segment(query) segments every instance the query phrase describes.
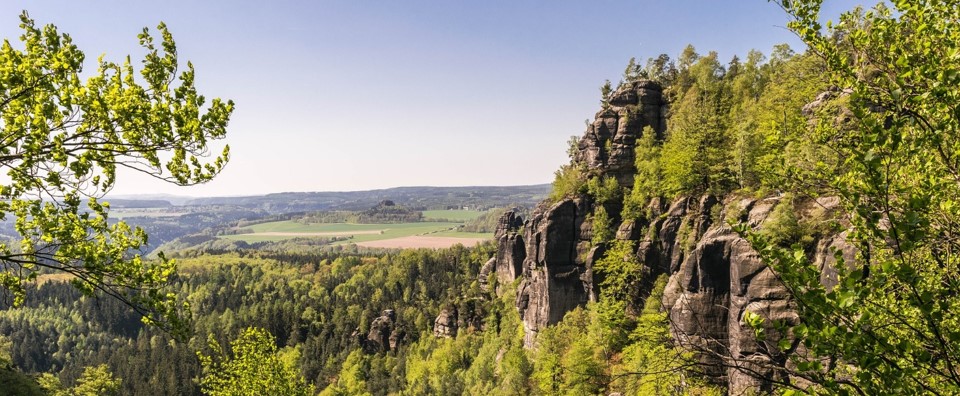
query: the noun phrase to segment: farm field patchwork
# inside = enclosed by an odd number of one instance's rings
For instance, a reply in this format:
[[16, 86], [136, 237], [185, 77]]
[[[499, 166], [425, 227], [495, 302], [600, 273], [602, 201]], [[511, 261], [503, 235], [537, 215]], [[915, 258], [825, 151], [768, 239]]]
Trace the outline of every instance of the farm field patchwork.
[[223, 238], [248, 242], [277, 241], [285, 239], [304, 237], [350, 237], [347, 241], [336, 242], [340, 244], [356, 243], [362, 246], [367, 242], [389, 240], [410, 237], [430, 237], [430, 241], [417, 238], [406, 239], [393, 243], [405, 246], [391, 246], [392, 247], [447, 247], [459, 243], [471, 245], [483, 240], [492, 238], [492, 234], [455, 232], [455, 228], [462, 223], [446, 222], [427, 222], [384, 224], [317, 223], [307, 224], [294, 221], [278, 221], [258, 224], [247, 227], [253, 231], [252, 233], [219, 236]]
[[434, 249], [450, 247], [458, 243], [468, 247], [484, 241], [489, 238], [461, 238], [451, 237], [423, 236], [417, 235], [397, 238], [369, 241], [356, 243], [358, 246], [376, 248], [432, 248]]

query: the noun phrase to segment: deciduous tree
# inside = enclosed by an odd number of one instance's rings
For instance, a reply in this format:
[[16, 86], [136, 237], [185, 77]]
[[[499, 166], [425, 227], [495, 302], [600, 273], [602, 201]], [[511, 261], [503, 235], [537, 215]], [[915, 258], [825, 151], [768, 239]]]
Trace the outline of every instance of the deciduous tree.
[[[832, 185], [845, 204], [853, 225], [849, 240], [861, 249], [855, 262], [838, 263], [838, 285], [828, 288], [820, 283], [821, 269], [810, 262], [800, 248], [782, 249], [761, 236], [752, 234], [752, 241], [794, 294], [802, 323], [790, 330], [808, 352], [796, 356], [791, 374], [807, 381], [782, 384], [801, 391], [830, 394], [960, 394], [960, 255], [960, 133], [960, 7], [954, 2], [930, 0], [894, 0], [878, 5], [870, 11], [855, 10], [844, 14], [836, 25], [828, 23], [826, 32], [819, 19], [820, 0], [778, 1], [796, 19], [789, 25], [816, 52], [824, 58], [834, 84], [848, 91], [849, 122], [838, 122], [837, 117], [827, 117], [818, 129], [818, 137], [840, 154], [843, 172], [832, 178]], [[780, 348], [793, 348], [788, 341]]]
[[17, 238], [0, 243], [0, 286], [17, 305], [25, 299], [25, 284], [45, 273], [68, 273], [72, 283], [86, 295], [103, 294], [120, 299], [144, 315], [144, 321], [178, 332], [183, 330], [182, 306], [163, 288], [176, 272], [175, 263], [169, 260], [146, 261], [139, 253], [148, 241], [146, 233], [123, 222], [108, 223], [109, 204], [102, 199], [117, 183], [117, 169], [128, 168], [181, 186], [202, 183], [217, 175], [228, 160], [228, 147], [208, 161], [213, 141], [224, 138], [234, 103], [217, 99], [209, 101], [194, 88], [195, 68], [189, 63], [181, 70], [175, 43], [165, 24], [159, 24], [159, 44], [146, 28], [138, 37], [145, 54], [138, 68], [129, 56], [119, 64], [99, 57], [92, 72], [82, 73], [85, 57], [67, 34], [61, 34], [54, 25], [38, 27], [25, 11], [20, 17], [22, 32], [18, 47], [6, 39], [0, 47], [0, 169], [0, 219], [12, 222]]
[[[244, 330], [237, 339], [230, 343], [230, 352], [225, 351], [214, 339], [210, 338], [209, 347], [213, 350], [211, 355], [198, 354], [203, 368], [200, 384], [204, 393], [213, 396], [257, 395], [312, 395], [314, 391], [313, 386], [307, 384], [294, 367], [284, 362], [277, 350], [274, 337], [265, 330], [251, 327]], [[299, 359], [289, 359], [295, 361]]]

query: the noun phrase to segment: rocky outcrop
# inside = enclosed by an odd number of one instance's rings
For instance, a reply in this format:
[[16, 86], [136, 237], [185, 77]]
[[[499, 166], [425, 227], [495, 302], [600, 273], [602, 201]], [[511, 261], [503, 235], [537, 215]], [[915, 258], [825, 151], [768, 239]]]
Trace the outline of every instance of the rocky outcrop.
[[636, 140], [642, 135], [644, 128], [649, 127], [661, 137], [666, 129], [666, 118], [667, 108], [660, 85], [652, 81], [642, 80], [625, 84], [611, 94], [608, 105], [596, 114], [594, 122], [589, 124], [585, 133], [578, 143], [578, 152], [575, 157], [576, 161], [599, 173], [616, 177], [622, 186], [633, 186], [635, 170], [634, 165]]
[[[489, 259], [480, 269], [478, 276], [478, 282], [482, 290], [486, 291], [490, 291], [490, 274], [497, 270], [496, 269], [497, 257], [495, 256]], [[498, 242], [498, 249], [499, 247], [499, 240]]]
[[[604, 254], [605, 247], [591, 245], [593, 226], [589, 218], [594, 209], [594, 202], [586, 195], [553, 203], [545, 202], [536, 208], [530, 219], [523, 223], [522, 232], [511, 233], [510, 230], [519, 229], [520, 221], [510, 213], [501, 218], [497, 234], [498, 247], [494, 267], [501, 285], [523, 275], [517, 293], [517, 303], [527, 335], [526, 344], [531, 347], [539, 329], [561, 320], [565, 313], [596, 298], [592, 272], [593, 262]], [[646, 129], [661, 136], [666, 128], [666, 106], [660, 85], [650, 81], [636, 81], [624, 85], [611, 95], [607, 106], [598, 113], [579, 142], [574, 161], [582, 165], [593, 175], [614, 176], [622, 186], [629, 187], [633, 184], [636, 141]], [[620, 223], [619, 214], [622, 208], [619, 202], [607, 202], [605, 207], [616, 223]], [[618, 235], [633, 236], [641, 229], [635, 225], [618, 227]]]
[[528, 346], [532, 346], [537, 332], [545, 326], [559, 322], [565, 314], [576, 307], [584, 304], [591, 299], [589, 280], [584, 279], [589, 273], [589, 268], [579, 257], [586, 245], [581, 244], [581, 227], [589, 210], [589, 203], [584, 199], [567, 199], [555, 204], [544, 203], [536, 208], [531, 218], [525, 225], [524, 239], [528, 241], [526, 245], [526, 257], [523, 263], [523, 277], [517, 293], [517, 304], [527, 335], [525, 342]]
[[523, 263], [526, 257], [526, 249], [522, 233], [520, 232], [523, 227], [523, 219], [514, 211], [508, 211], [499, 219], [497, 227], [495, 231], [495, 238], [497, 241], [497, 253], [495, 259], [495, 268], [497, 275], [498, 283], [502, 285], [509, 284], [521, 276], [523, 271]]
[[358, 339], [363, 349], [368, 353], [372, 353], [392, 351], [398, 349], [405, 339], [406, 333], [404, 329], [396, 323], [396, 315], [393, 309], [387, 309], [382, 312], [381, 315], [373, 320], [370, 325], [370, 329], [365, 338], [357, 331], [353, 333]]
[[455, 308], [454, 309], [444, 308], [435, 320], [433, 331], [436, 337], [448, 338], [455, 337], [458, 329], [457, 320], [457, 312]]
[[462, 300], [457, 306], [443, 308], [435, 320], [433, 330], [435, 337], [448, 338], [456, 337], [460, 331], [482, 331], [484, 328], [483, 320], [486, 315], [483, 300], [476, 298]]
[[[720, 197], [708, 194], [671, 200], [652, 199], [641, 219], [620, 219], [620, 202], [604, 202], [604, 208], [610, 216], [616, 239], [635, 241], [637, 259], [643, 264], [642, 287], [649, 291], [658, 275], [669, 275], [662, 307], [668, 312], [675, 341], [696, 351], [705, 373], [717, 382], [726, 383], [731, 394], [767, 392], [778, 379], [792, 349], [780, 353], [776, 345], [781, 335], [773, 328], [765, 329], [766, 341], [758, 342], [753, 328], [745, 323], [746, 312], [790, 325], [799, 321], [788, 294], [771, 269], [764, 265], [750, 243], [728, 226], [728, 221], [742, 222], [762, 231], [782, 198]], [[538, 331], [561, 320], [568, 311], [595, 299], [599, 291], [593, 276], [593, 263], [603, 255], [607, 246], [592, 244], [593, 228], [592, 216], [597, 206], [590, 196], [583, 195], [540, 204], [525, 222], [511, 212], [502, 217], [496, 233], [497, 253], [481, 270], [481, 278], [496, 273], [501, 284], [521, 278], [515, 302], [526, 331], [525, 346], [534, 347]], [[648, 80], [625, 84], [612, 94], [579, 141], [573, 161], [592, 177], [614, 177], [622, 188], [634, 186], [634, 148], [644, 131], [664, 135], [667, 107], [659, 85]], [[808, 251], [809, 258], [823, 270], [822, 282], [829, 287], [836, 282], [835, 251], [846, 261], [852, 260], [856, 250], [846, 242], [846, 233], [818, 236]], [[838, 200], [825, 198], [805, 203], [797, 217], [809, 217], [838, 211]], [[444, 328], [449, 328], [450, 318], [443, 319]]]

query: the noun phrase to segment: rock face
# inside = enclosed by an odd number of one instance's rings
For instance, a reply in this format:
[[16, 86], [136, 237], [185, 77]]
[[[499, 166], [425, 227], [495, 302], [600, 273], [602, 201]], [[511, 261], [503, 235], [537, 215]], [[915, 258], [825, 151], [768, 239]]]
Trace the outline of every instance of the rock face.
[[483, 320], [486, 314], [483, 308], [484, 305], [480, 298], [462, 300], [457, 306], [443, 308], [435, 320], [433, 331], [436, 337], [449, 338], [456, 337], [460, 331], [482, 331], [484, 328]]
[[523, 271], [523, 263], [526, 257], [526, 250], [523, 236], [520, 232], [523, 226], [523, 220], [515, 211], [509, 211], [500, 217], [495, 233], [495, 238], [498, 244], [495, 267], [499, 285], [508, 284], [520, 277]]
[[458, 328], [457, 321], [457, 313], [456, 309], [443, 309], [435, 320], [433, 332], [436, 337], [450, 338], [456, 336]]
[[585, 133], [578, 145], [579, 151], [576, 157], [576, 161], [584, 164], [590, 169], [616, 177], [622, 186], [632, 186], [635, 172], [634, 164], [636, 139], [642, 135], [644, 128], [648, 126], [661, 137], [666, 129], [667, 105], [663, 98], [662, 89], [658, 83], [642, 80], [626, 84], [612, 94], [608, 106], [597, 113], [593, 123], [589, 124]]
[[[523, 278], [517, 291], [517, 303], [526, 331], [526, 346], [532, 346], [539, 328], [559, 322], [567, 312], [596, 298], [592, 275], [592, 263], [604, 253], [604, 246], [591, 246], [593, 225], [587, 216], [594, 211], [594, 202], [586, 195], [553, 203], [543, 202], [523, 225], [523, 234], [501, 233], [498, 226], [498, 249], [494, 266], [501, 284], [513, 280], [520, 274]], [[608, 106], [601, 110], [578, 143], [578, 151], [573, 160], [584, 165], [592, 174], [616, 177], [621, 186], [629, 187], [633, 185], [636, 142], [646, 128], [661, 136], [666, 128], [666, 105], [659, 84], [649, 81], [637, 81], [625, 85], [611, 95]], [[499, 220], [504, 230], [517, 228], [518, 220], [509, 213]], [[619, 222], [619, 214], [622, 208], [619, 203], [605, 203], [607, 211]], [[639, 229], [626, 227], [622, 232], [628, 234]]]
[[[524, 240], [528, 241], [526, 245], [525, 258], [523, 262], [523, 278], [517, 292], [517, 304], [526, 332], [526, 345], [532, 346], [536, 334], [542, 327], [559, 322], [565, 313], [584, 304], [592, 298], [588, 282], [584, 282], [584, 276], [589, 274], [589, 266], [579, 258], [584, 246], [582, 243], [580, 231], [588, 212], [588, 201], [581, 199], [576, 200], [564, 200], [556, 204], [543, 203], [535, 209], [531, 219], [525, 225]], [[503, 264], [498, 260], [497, 267]]]
[[355, 332], [359, 339], [361, 345], [367, 353], [385, 352], [395, 350], [402, 344], [406, 334], [402, 327], [397, 325], [395, 312], [391, 309], [387, 309], [382, 312], [380, 316], [374, 319], [370, 326], [370, 330], [365, 338]]
[[[705, 373], [718, 383], [726, 383], [731, 394], [769, 391], [782, 374], [776, 367], [786, 365], [787, 355], [766, 353], [775, 350], [778, 339], [775, 329], [767, 329], [768, 340], [762, 345], [744, 319], [746, 311], [794, 325], [798, 320], [788, 294], [770, 268], [766, 267], [748, 242], [730, 228], [725, 220], [736, 220], [761, 230], [781, 198], [775, 197], [764, 199], [706, 196], [682, 197], [669, 202], [657, 198], [648, 203], [646, 219], [619, 219], [622, 204], [603, 203], [618, 239], [636, 241], [636, 256], [645, 265], [643, 285], [649, 289], [660, 274], [669, 276], [662, 303], [670, 317], [675, 341], [696, 351]], [[516, 303], [526, 332], [525, 346], [534, 348], [537, 333], [546, 326], [559, 322], [568, 311], [595, 299], [598, 294], [592, 271], [594, 261], [603, 256], [606, 246], [592, 244], [593, 228], [591, 217], [596, 205], [588, 195], [541, 203], [525, 223], [511, 212], [502, 216], [496, 234], [498, 253], [482, 268], [481, 278], [495, 272], [501, 285], [521, 277]], [[634, 180], [634, 148], [645, 130], [662, 136], [666, 128], [666, 106], [659, 85], [648, 80], [626, 84], [613, 94], [580, 140], [574, 162], [584, 167], [590, 177], [614, 176], [622, 187], [632, 187]], [[834, 252], [838, 250], [847, 261], [856, 253], [843, 234], [819, 237], [808, 254], [823, 270], [823, 284], [837, 281], [830, 267], [835, 263]], [[815, 210], [836, 211], [838, 205], [834, 198], [815, 201]], [[445, 328], [449, 328], [450, 318], [443, 319]]]

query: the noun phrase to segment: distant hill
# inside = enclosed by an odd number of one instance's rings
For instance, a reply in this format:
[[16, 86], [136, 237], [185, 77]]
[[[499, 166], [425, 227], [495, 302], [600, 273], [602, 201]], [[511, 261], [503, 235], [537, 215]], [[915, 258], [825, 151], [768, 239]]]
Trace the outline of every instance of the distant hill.
[[119, 200], [142, 201], [166, 201], [173, 205], [182, 205], [191, 200], [196, 199], [196, 197], [188, 196], [181, 196], [169, 194], [118, 194], [116, 195], [107, 195], [106, 200], [112, 203]]
[[164, 208], [174, 206], [171, 202], [166, 200], [152, 199], [125, 199], [109, 198], [105, 200], [110, 203], [111, 208]]
[[426, 187], [400, 187], [387, 189], [345, 192], [290, 192], [270, 194], [258, 196], [197, 198], [187, 201], [184, 205], [229, 205], [252, 209], [264, 210], [271, 213], [282, 213], [324, 210], [366, 210], [384, 200], [390, 200], [405, 207], [422, 210], [455, 208], [486, 209], [514, 204], [519, 205], [534, 205], [546, 197], [552, 187], [548, 184], [523, 186]]

